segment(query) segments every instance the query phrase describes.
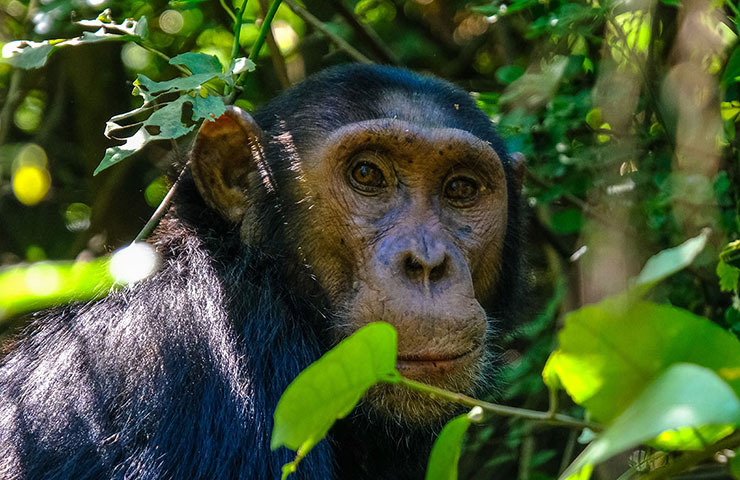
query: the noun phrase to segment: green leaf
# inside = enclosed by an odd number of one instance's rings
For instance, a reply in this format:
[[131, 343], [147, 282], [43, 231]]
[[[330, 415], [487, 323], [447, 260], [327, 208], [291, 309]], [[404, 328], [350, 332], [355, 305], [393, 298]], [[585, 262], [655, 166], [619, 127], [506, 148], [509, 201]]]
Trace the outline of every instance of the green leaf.
[[734, 478], [740, 479], [740, 449], [734, 451], [735, 455], [730, 459], [729, 464], [729, 469]]
[[350, 412], [368, 388], [381, 381], [396, 382], [401, 378], [395, 368], [397, 341], [395, 329], [385, 322], [374, 322], [362, 328], [344, 340], [303, 371], [288, 387], [279, 401], [274, 416], [274, 425], [271, 442], [271, 450], [284, 446], [297, 451], [300, 458], [305, 456], [312, 447], [324, 437], [337, 418], [342, 418]]
[[601, 109], [599, 108], [592, 108], [587, 114], [585, 119], [587, 124], [594, 130], [598, 130], [603, 123]]
[[635, 285], [648, 285], [653, 284], [681, 270], [691, 264], [696, 257], [705, 247], [710, 231], [709, 229], [703, 229], [699, 235], [686, 241], [679, 246], [667, 249], [660, 252], [649, 259], [641, 272], [635, 281]]
[[102, 171], [132, 155], [138, 151], [155, 138], [142, 127], [133, 135], [127, 139], [123, 145], [111, 147], [106, 150], [103, 158], [92, 175], [96, 175]]
[[721, 251], [719, 255], [720, 259], [727, 264], [736, 267], [740, 268], [740, 240], [736, 240], [727, 244]]
[[471, 423], [480, 421], [482, 414], [480, 407], [475, 407], [467, 414], [459, 415], [448, 422], [441, 431], [433, 446], [429, 459], [425, 479], [428, 480], [456, 480], [458, 476], [458, 464], [460, 456], [462, 444], [466, 432]]
[[593, 466], [619, 453], [646, 442], [666, 431], [714, 425], [737, 425], [740, 421], [740, 401], [729, 385], [716, 375], [712, 370], [692, 364], [680, 363], [672, 366], [651, 383], [617, 419], [593, 442], [584, 451], [564, 472], [560, 478], [567, 478], [588, 465]]
[[137, 81], [146, 91], [148, 95], [144, 95], [145, 100], [148, 101], [152, 99], [157, 95], [174, 92], [184, 92], [196, 89], [206, 82], [217, 76], [209, 73], [200, 73], [189, 76], [177, 78], [160, 82], [154, 81], [142, 74], [138, 74]]
[[579, 232], [583, 224], [583, 218], [581, 210], [572, 208], [574, 209], [567, 209], [553, 214], [551, 218], [551, 226], [554, 232], [565, 234]]
[[599, 303], [582, 308], [566, 316], [564, 329], [558, 334], [559, 346], [548, 361], [548, 366], [574, 401], [589, 410], [596, 421], [609, 422], [623, 412], [652, 380], [674, 363], [687, 362], [710, 368], [730, 384], [736, 392], [740, 392], [740, 343], [734, 335], [703, 318], [679, 308], [642, 301], [632, 304], [623, 297], [607, 299]]
[[222, 65], [216, 56], [200, 53], [190, 52], [186, 52], [170, 59], [169, 63], [173, 65], [182, 65], [188, 68], [194, 75], [201, 74], [209, 74], [213, 76], [217, 76], [222, 74]]
[[498, 69], [495, 74], [498, 81], [504, 85], [508, 85], [512, 83], [524, 74], [524, 70], [520, 67], [515, 65], [508, 65]]
[[740, 269], [730, 265], [721, 260], [717, 264], [716, 273], [719, 278], [720, 289], [725, 292], [738, 292], [738, 283], [740, 280]]
[[49, 42], [16, 41], [6, 44], [3, 49], [3, 61], [15, 67], [26, 69], [40, 68], [45, 64], [48, 57], [54, 48]]
[[250, 72], [254, 71], [256, 67], [255, 63], [251, 60], [245, 57], [240, 57], [233, 59], [226, 74], [233, 75], [237, 75], [243, 72]]
[[[222, 97], [218, 96], [194, 97], [184, 94], [152, 113], [137, 131], [130, 137], [126, 138], [123, 145], [111, 147], [106, 150], [104, 157], [94, 172], [95, 175], [136, 153], [153, 140], [175, 139], [187, 134], [195, 128], [196, 123], [183, 124], [183, 106], [189, 102], [193, 108], [191, 123], [206, 119], [212, 120], [224, 114], [226, 108]], [[149, 108], [140, 107], [131, 112], [113, 117], [106, 125], [106, 135], [110, 138], [113, 133], [126, 127], [113, 121], [127, 118], [136, 113], [143, 112]], [[157, 134], [150, 134], [146, 127], [155, 127], [160, 130]]]
[[87, 262], [83, 261], [46, 261], [0, 269], [0, 320], [21, 313], [45, 308], [73, 301], [88, 301], [105, 296], [116, 281], [109, 271], [110, 259], [106, 257]]
[[193, 107], [193, 120], [196, 121], [202, 119], [206, 119], [213, 120], [221, 116], [225, 113], [226, 107], [222, 97], [213, 95], [209, 95], [206, 97], [197, 96], [193, 98], [188, 98]]
[[146, 24], [145, 17], [143, 26], [138, 22], [128, 19], [122, 24], [103, 21], [102, 14], [96, 20], [84, 20], [76, 23], [80, 26], [98, 28], [97, 32], [84, 32], [81, 36], [65, 40], [55, 39], [42, 42], [35, 42], [23, 40], [8, 43], [3, 48], [3, 56], [2, 61], [19, 68], [30, 69], [43, 67], [49, 56], [59, 48], [108, 41], [120, 41], [139, 40], [143, 37], [142, 33], [146, 33]]
[[740, 44], [735, 46], [728, 60], [723, 74], [721, 79], [721, 83], [723, 86], [727, 86], [738, 81], [738, 77], [740, 77]]

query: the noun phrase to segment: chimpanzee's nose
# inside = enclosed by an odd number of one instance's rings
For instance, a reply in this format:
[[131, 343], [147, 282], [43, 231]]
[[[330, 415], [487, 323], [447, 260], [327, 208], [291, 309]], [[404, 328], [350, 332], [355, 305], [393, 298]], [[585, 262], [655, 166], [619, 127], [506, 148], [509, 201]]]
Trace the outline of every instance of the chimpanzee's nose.
[[437, 243], [436, 248], [419, 251], [408, 250], [402, 253], [402, 270], [407, 279], [414, 283], [423, 285], [427, 287], [431, 285], [439, 282], [449, 275], [450, 271], [450, 259], [443, 245]]

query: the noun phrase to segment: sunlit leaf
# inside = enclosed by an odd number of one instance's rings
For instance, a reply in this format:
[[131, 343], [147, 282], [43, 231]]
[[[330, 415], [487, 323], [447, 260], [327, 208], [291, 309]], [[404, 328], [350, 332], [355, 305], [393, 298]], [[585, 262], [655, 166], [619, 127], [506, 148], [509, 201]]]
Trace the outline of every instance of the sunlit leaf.
[[589, 410], [596, 421], [607, 423], [623, 412], [643, 389], [665, 369], [674, 363], [687, 362], [710, 368], [731, 385], [736, 392], [740, 392], [740, 378], [732, 372], [740, 370], [740, 343], [734, 335], [703, 318], [673, 306], [643, 302], [632, 303], [624, 297], [607, 299], [596, 304], [584, 307], [568, 315], [563, 329], [558, 335], [559, 347], [548, 362], [549, 375], [556, 374], [561, 384], [575, 402]]
[[704, 229], [699, 235], [686, 241], [680, 245], [675, 247], [663, 250], [649, 259], [635, 281], [635, 285], [646, 285], [655, 283], [683, 269], [691, 264], [696, 257], [705, 247], [710, 231], [709, 229]]
[[317, 442], [323, 438], [336, 420], [345, 416], [351, 411], [368, 388], [381, 381], [397, 382], [400, 377], [395, 368], [397, 339], [395, 329], [387, 323], [377, 322], [365, 326], [344, 340], [303, 371], [286, 389], [276, 407], [271, 443], [272, 450], [284, 446], [297, 451], [300, 457], [305, 456]]
[[721, 260], [725, 263], [732, 266], [740, 268], [740, 240], [736, 240], [727, 244], [721, 251], [719, 255]]
[[712, 370], [691, 364], [680, 363], [670, 367], [648, 386], [620, 416], [566, 469], [561, 478], [568, 478], [587, 465], [593, 466], [619, 453], [643, 443], [668, 430], [695, 428], [711, 425], [735, 425], [740, 423], [740, 401], [728, 384], [716, 375]]
[[106, 41], [121, 41], [140, 40], [145, 37], [147, 33], [145, 16], [138, 22], [128, 19], [121, 24], [103, 21], [99, 15], [98, 19], [92, 20], [84, 20], [76, 23], [80, 26], [98, 28], [97, 32], [83, 32], [82, 36], [64, 40], [57, 39], [40, 42], [34, 42], [26, 40], [21, 40], [8, 43], [3, 47], [1, 60], [14, 66], [25, 69], [32, 69], [44, 66], [49, 56], [58, 48], [75, 46]]
[[108, 269], [110, 258], [103, 258], [88, 262], [41, 262], [28, 265], [16, 266], [0, 270], [0, 319], [24, 312], [36, 310], [73, 301], [85, 301], [104, 296], [116, 282]]
[[2, 61], [19, 68], [28, 69], [40, 68], [45, 64], [48, 57], [54, 48], [49, 42], [14, 41], [5, 45], [2, 50]]

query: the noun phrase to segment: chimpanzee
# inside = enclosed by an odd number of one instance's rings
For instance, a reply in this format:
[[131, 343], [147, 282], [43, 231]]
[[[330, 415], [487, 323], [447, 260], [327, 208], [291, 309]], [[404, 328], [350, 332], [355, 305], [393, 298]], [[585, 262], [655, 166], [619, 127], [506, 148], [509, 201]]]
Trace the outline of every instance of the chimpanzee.
[[[397, 327], [399, 338], [399, 370], [408, 377], [477, 396], [490, 390], [496, 334], [512, 320], [518, 289], [521, 164], [506, 153], [487, 116], [478, 109], [469, 94], [441, 80], [390, 67], [349, 65], [323, 71], [289, 90], [251, 116], [236, 107], [202, 125], [173, 205], [150, 241], [161, 255], [161, 269], [147, 279], [96, 302], [71, 305], [40, 314], [1, 363], [0, 374], [0, 477], [4, 479], [279, 479], [281, 466], [293, 458], [293, 451], [269, 451], [273, 411], [285, 387], [301, 370], [344, 337], [370, 321], [384, 320]], [[299, 466], [296, 479], [383, 479], [422, 478], [431, 445], [440, 426], [457, 408], [390, 385], [372, 388], [357, 410], [333, 428], [328, 441], [321, 442]]]

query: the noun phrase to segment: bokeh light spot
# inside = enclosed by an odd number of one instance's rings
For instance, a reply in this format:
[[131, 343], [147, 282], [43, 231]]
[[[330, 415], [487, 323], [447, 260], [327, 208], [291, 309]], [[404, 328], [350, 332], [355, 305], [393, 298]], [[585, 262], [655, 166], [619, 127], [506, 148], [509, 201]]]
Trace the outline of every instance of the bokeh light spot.
[[132, 42], [131, 42], [124, 45], [121, 51], [121, 58], [126, 67], [133, 70], [141, 70], [147, 67], [150, 63], [152, 59], [152, 54], [142, 47]]
[[166, 33], [171, 34], [175, 34], [179, 33], [182, 29], [185, 22], [183, 17], [181, 13], [175, 10], [167, 10], [161, 14], [159, 18], [159, 25], [160, 29]]
[[159, 265], [159, 256], [153, 247], [146, 243], [136, 243], [120, 249], [113, 254], [110, 265], [110, 271], [112, 275], [117, 283], [126, 284], [136, 282], [146, 278], [156, 271]]
[[32, 95], [27, 95], [17, 110], [15, 111], [13, 119], [16, 126], [20, 129], [27, 133], [32, 133], [37, 130], [41, 122], [43, 113], [44, 103], [40, 98]]
[[91, 209], [89, 206], [83, 203], [76, 202], [69, 205], [65, 212], [65, 223], [68, 230], [73, 232], [86, 230], [90, 227]]
[[273, 35], [280, 50], [283, 54], [289, 54], [295, 49], [298, 44], [299, 38], [296, 32], [289, 23], [282, 20], [275, 20], [272, 25], [273, 31]]

